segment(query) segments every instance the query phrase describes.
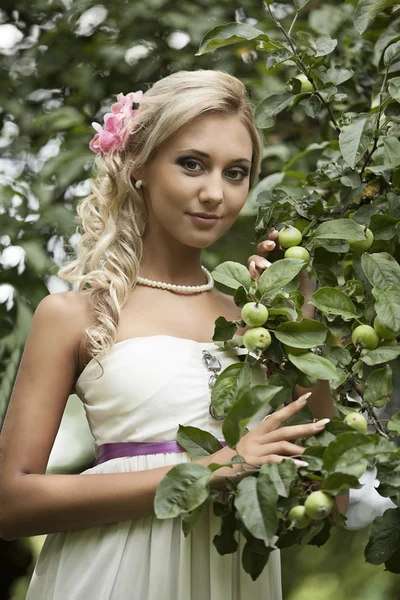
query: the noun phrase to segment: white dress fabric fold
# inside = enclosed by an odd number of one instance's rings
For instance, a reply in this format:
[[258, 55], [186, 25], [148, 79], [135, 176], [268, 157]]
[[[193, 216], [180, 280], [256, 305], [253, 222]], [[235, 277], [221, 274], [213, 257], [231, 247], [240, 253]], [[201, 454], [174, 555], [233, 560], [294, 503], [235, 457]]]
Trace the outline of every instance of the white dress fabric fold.
[[[184, 537], [180, 517], [163, 520], [150, 516], [77, 530], [48, 534], [34, 569], [26, 600], [249, 600], [282, 600], [280, 557], [279, 548], [272, 551], [267, 565], [258, 579], [254, 582], [241, 566], [241, 551], [246, 540], [238, 534], [239, 552], [221, 556], [213, 544], [213, 537], [220, 532], [221, 519], [213, 514], [212, 504], [208, 503], [190, 534]], [[102, 444], [116, 442], [150, 442], [175, 440], [179, 425], [191, 425], [205, 430], [222, 440], [222, 423], [211, 416], [209, 410], [211, 391], [208, 384], [211, 373], [202, 361], [204, 349], [219, 359], [223, 370], [238, 360], [238, 355], [247, 353], [246, 349], [224, 349], [211, 342], [202, 342], [164, 335], [151, 336], [131, 338], [115, 344], [109, 352], [98, 355], [103, 370], [94, 359], [87, 364], [76, 384], [76, 392], [83, 403], [88, 423], [94, 439], [95, 455]], [[86, 470], [80, 474], [134, 472], [192, 461], [187, 452], [113, 458]], [[253, 384], [265, 383], [265, 367], [259, 366], [252, 370]], [[247, 426], [250, 430], [261, 421], [266, 412], [260, 411]]]

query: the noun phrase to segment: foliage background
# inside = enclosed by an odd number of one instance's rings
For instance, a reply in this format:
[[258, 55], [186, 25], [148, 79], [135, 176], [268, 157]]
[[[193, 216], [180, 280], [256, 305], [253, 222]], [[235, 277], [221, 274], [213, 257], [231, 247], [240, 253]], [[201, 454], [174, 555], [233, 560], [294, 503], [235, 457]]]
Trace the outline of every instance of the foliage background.
[[[4, 417], [33, 313], [40, 300], [47, 294], [68, 289], [55, 275], [65, 256], [74, 249], [74, 217], [76, 201], [88, 192], [93, 156], [87, 145], [93, 134], [91, 121], [99, 121], [118, 93], [146, 89], [159, 78], [181, 69], [220, 69], [236, 75], [245, 83], [255, 104], [274, 92], [283, 92], [286, 79], [278, 68], [266, 68], [267, 53], [257, 52], [244, 44], [195, 57], [204, 34], [213, 27], [235, 21], [255, 25], [268, 33], [274, 29], [260, 0], [169, 0], [113, 0], [106, 4], [88, 0], [3, 0], [0, 16], [0, 149], [0, 344], [0, 425]], [[288, 600], [323, 599], [398, 600], [398, 577], [365, 563], [362, 553], [368, 534], [362, 530], [336, 532], [324, 547], [290, 548], [282, 552], [284, 597]], [[350, 36], [347, 28], [356, 3], [310, 0], [297, 23], [297, 29], [341, 38], [342, 54], [335, 58], [344, 67], [349, 59], [359, 66], [352, 90], [363, 101], [367, 98], [373, 102], [380, 90], [374, 88], [377, 68], [375, 44], [389, 28], [393, 28], [392, 41], [400, 36], [400, 16], [392, 20], [388, 12], [380, 13], [364, 36]], [[300, 109], [291, 111], [289, 119], [280, 114], [274, 127], [264, 130], [266, 143], [261, 177], [264, 189], [272, 189], [278, 183], [292, 191], [301, 177], [315, 168], [320, 152], [308, 153], [298, 159], [287, 172], [283, 183], [280, 172], [289, 159], [303, 150], [311, 143], [326, 139], [330, 136], [328, 118], [312, 119]], [[71, 396], [49, 463], [48, 471], [77, 473], [88, 467], [93, 459], [91, 444], [78, 398]], [[0, 578], [5, 584], [2, 597], [23, 598], [33, 564], [45, 536], [0, 544]], [[255, 197], [251, 195], [235, 225], [219, 242], [204, 251], [204, 262], [210, 270], [223, 261], [230, 260], [246, 263], [247, 255], [254, 253], [254, 227], [256, 215]], [[77, 454], [65, 462], [65, 443], [73, 437], [75, 430]], [[275, 3], [283, 16], [294, 7], [291, 1]], [[16, 579], [27, 568], [29, 577]], [[28, 567], [29, 551], [33, 559]]]

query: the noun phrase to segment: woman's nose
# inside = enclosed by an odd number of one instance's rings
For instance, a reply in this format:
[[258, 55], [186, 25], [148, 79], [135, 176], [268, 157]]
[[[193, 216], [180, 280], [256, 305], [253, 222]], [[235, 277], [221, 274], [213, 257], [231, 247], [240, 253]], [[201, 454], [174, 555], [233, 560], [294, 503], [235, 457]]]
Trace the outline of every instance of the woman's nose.
[[211, 200], [215, 202], [222, 202], [224, 198], [223, 183], [222, 174], [214, 174], [216, 175], [211, 175], [206, 179], [199, 195], [199, 200]]

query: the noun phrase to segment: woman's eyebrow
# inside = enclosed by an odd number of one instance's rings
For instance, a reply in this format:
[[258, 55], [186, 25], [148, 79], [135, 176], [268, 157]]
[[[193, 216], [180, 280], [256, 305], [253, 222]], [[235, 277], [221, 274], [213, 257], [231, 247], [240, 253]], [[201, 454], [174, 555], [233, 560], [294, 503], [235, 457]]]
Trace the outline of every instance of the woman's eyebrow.
[[[185, 152], [189, 152], [196, 153], [203, 157], [208, 158], [210, 158], [210, 155], [202, 151], [195, 149], [183, 149], [179, 151], [178, 152], [178, 153]], [[251, 161], [246, 158], [235, 158], [237, 159], [233, 159], [229, 162], [237, 163], [235, 162], [246, 162], [250, 164], [251, 164]]]

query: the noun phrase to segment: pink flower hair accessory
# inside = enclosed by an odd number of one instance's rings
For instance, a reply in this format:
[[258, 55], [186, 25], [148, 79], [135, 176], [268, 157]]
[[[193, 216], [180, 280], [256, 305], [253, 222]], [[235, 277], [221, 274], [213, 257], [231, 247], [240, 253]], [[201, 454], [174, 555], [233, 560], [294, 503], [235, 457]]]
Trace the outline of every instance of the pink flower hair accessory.
[[92, 125], [97, 132], [90, 142], [89, 147], [93, 152], [106, 154], [114, 151], [118, 151], [124, 148], [129, 136], [129, 125], [131, 121], [139, 111], [131, 109], [134, 103], [139, 104], [142, 98], [143, 92], [140, 90], [136, 92], [131, 92], [126, 95], [121, 93], [117, 95], [117, 102], [111, 106], [111, 112], [104, 114], [104, 129], [98, 122], [93, 122]]

